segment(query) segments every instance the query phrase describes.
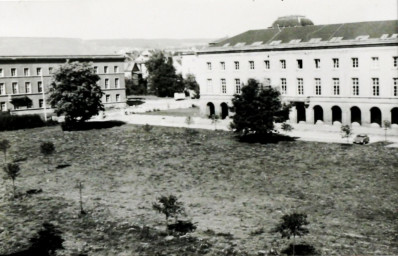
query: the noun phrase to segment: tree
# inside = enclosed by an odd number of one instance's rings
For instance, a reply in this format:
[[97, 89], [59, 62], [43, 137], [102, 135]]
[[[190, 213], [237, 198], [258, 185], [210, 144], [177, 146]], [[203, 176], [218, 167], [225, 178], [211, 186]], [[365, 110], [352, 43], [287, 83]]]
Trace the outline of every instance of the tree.
[[235, 94], [232, 100], [233, 108], [235, 111], [231, 125], [232, 130], [242, 136], [245, 136], [251, 134], [256, 134], [262, 136], [271, 134], [274, 130], [274, 122], [282, 122], [287, 120], [290, 106], [282, 104], [279, 90], [271, 87], [260, 88], [258, 81], [249, 78], [247, 86], [243, 86], [241, 94]]
[[212, 114], [210, 117], [212, 124], [214, 124], [215, 128], [216, 131], [217, 129], [217, 124], [220, 120], [220, 116], [215, 114]]
[[384, 128], [385, 132], [385, 141], [387, 141], [387, 130], [391, 128], [391, 122], [387, 120], [384, 120], [383, 123]]
[[352, 130], [351, 126], [347, 125], [342, 125], [341, 128], [342, 138], [347, 138], [347, 143], [349, 143], [349, 139], [352, 134]]
[[184, 208], [182, 202], [179, 202], [176, 196], [172, 195], [168, 196], [162, 196], [158, 198], [157, 197], [157, 202], [153, 203], [153, 209], [156, 211], [165, 215], [166, 223], [166, 231], [167, 229], [168, 221], [170, 217], [172, 217], [176, 218], [181, 214], [184, 212]]
[[136, 75], [131, 78], [132, 79], [125, 78], [126, 94], [129, 95], [146, 95], [147, 93], [147, 81], [144, 79], [143, 79], [141, 75]]
[[13, 195], [15, 199], [15, 180], [19, 175], [20, 168], [18, 164], [14, 163], [8, 163], [3, 169], [7, 176], [12, 180], [13, 190]]
[[305, 214], [297, 213], [293, 213], [291, 214], [287, 214], [283, 216], [281, 222], [271, 231], [273, 232], [280, 233], [283, 239], [284, 238], [291, 239], [289, 238], [293, 236], [293, 255], [295, 255], [295, 240], [296, 236], [303, 236], [309, 233], [309, 230], [305, 227], [304, 226], [310, 224], [307, 220], [307, 215]]
[[96, 83], [101, 79], [98, 75], [94, 73], [94, 70], [90, 63], [68, 62], [61, 66], [53, 75], [53, 81], [50, 86], [50, 91], [49, 102], [57, 115], [58, 116], [65, 115], [65, 123], [74, 124], [79, 122], [82, 123], [105, 109], [101, 101], [103, 94], [101, 87]]
[[189, 90], [194, 91], [195, 95], [194, 94], [194, 98], [199, 99], [200, 97], [200, 89], [199, 84], [198, 84], [194, 75], [189, 73], [190, 74], [187, 74], [185, 79], [183, 80], [184, 84], [186, 90]]
[[[50, 160], [49, 157], [54, 153], [55, 149], [55, 147], [53, 143], [51, 142], [42, 142], [40, 146], [40, 151], [46, 159], [48, 165], [50, 164]], [[49, 168], [48, 169], [49, 171]]]
[[0, 141], [0, 150], [3, 151], [4, 157], [4, 165], [6, 165], [7, 159], [7, 151], [10, 147], [10, 142], [8, 140], [4, 139]]
[[149, 74], [148, 79], [149, 88], [150, 92], [160, 97], [173, 97], [175, 92], [183, 92], [184, 88], [184, 85], [182, 77], [176, 74], [176, 71], [173, 65], [172, 57], [166, 58], [163, 52], [160, 51], [153, 54], [150, 58], [145, 64], [147, 68]]

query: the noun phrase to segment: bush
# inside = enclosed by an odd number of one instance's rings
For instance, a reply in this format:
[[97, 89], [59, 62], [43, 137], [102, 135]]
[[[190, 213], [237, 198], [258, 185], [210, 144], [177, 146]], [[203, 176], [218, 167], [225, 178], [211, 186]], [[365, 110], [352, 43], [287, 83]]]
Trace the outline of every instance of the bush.
[[41, 119], [40, 115], [36, 114], [22, 115], [21, 116], [17, 115], [12, 115], [8, 113], [4, 113], [0, 114], [0, 131], [5, 131], [23, 129], [27, 129], [31, 128], [42, 127], [46, 125], [46, 123]]
[[168, 224], [167, 227], [169, 231], [174, 231], [172, 232], [180, 233], [184, 235], [190, 232], [192, 232], [196, 230], [197, 226], [190, 221], [186, 221], [178, 220], [176, 223]]

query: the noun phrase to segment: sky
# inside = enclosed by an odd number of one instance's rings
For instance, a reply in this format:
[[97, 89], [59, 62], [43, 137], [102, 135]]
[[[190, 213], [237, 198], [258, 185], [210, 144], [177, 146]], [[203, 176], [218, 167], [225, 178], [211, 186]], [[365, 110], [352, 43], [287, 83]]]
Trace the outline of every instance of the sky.
[[190, 38], [221, 38], [238, 34], [251, 29], [261, 29], [269, 27], [278, 17], [283, 16], [297, 14], [306, 16], [316, 24], [325, 24], [398, 19], [398, 0], [37, 0], [0, 0], [0, 37], [65, 37], [89, 39], [142, 38], [146, 39], [161, 38], [185, 39]]

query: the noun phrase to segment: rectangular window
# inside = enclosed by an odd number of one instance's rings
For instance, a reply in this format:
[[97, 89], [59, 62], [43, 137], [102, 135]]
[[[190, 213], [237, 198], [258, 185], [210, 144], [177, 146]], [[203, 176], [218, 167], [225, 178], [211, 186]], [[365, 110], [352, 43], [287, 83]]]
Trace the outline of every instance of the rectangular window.
[[105, 79], [105, 89], [109, 89], [110, 88], [109, 83], [109, 79]]
[[12, 93], [14, 94], [18, 94], [19, 92], [18, 83], [14, 82], [13, 84], [12, 82]]
[[3, 111], [7, 111], [7, 106], [5, 102], [1, 102], [0, 107], [2, 112]]
[[358, 96], [359, 94], [359, 79], [357, 78], [352, 78], [353, 90], [353, 94], [354, 96]]
[[331, 59], [333, 60], [333, 68], [339, 68], [339, 60], [340, 59], [336, 58]]
[[53, 67], [49, 67], [48, 70], [50, 75], [51, 74], [53, 73]]
[[24, 76], [30, 76], [30, 72], [29, 68], [24, 68]]
[[334, 95], [340, 95], [340, 83], [339, 78], [333, 78], [333, 91]]
[[209, 93], [213, 92], [212, 79], [207, 79], [207, 92]]
[[97, 74], [98, 74], [98, 67], [96, 66], [94, 66], [94, 73]]
[[17, 76], [17, 70], [15, 68], [11, 68], [11, 76], [13, 77]]
[[297, 59], [297, 68], [299, 69], [303, 69], [303, 60], [301, 59]]
[[286, 69], [286, 60], [280, 60], [281, 66], [282, 69]]
[[358, 68], [359, 66], [358, 58], [352, 58], [352, 64], [353, 68]]
[[224, 94], [226, 94], [227, 90], [226, 85], [226, 79], [221, 79], [221, 92]]
[[115, 78], [115, 88], [120, 88], [119, 78]]
[[43, 92], [43, 86], [41, 81], [38, 81], [37, 86], [38, 84], [38, 91], [39, 93]]
[[212, 70], [212, 66], [211, 62], [207, 62], [207, 68], [208, 70]]
[[264, 61], [265, 65], [265, 69], [270, 69], [270, 61], [268, 60], [266, 60]]
[[110, 103], [110, 95], [106, 95], [105, 99], [107, 104], [109, 101]]
[[284, 94], [287, 94], [287, 83], [286, 78], [281, 78], [281, 84], [282, 92], [280, 93]]
[[321, 89], [321, 79], [319, 78], [315, 78], [315, 93], [316, 95], [320, 95], [322, 94]]
[[6, 91], [5, 84], [4, 83], [0, 83], [0, 95], [6, 95]]
[[120, 94], [116, 94], [116, 102], [120, 102]]
[[108, 73], [108, 66], [104, 66], [104, 73]]
[[318, 69], [320, 69], [320, 59], [314, 59], [315, 64], [315, 68]]
[[119, 73], [119, 67], [118, 66], [114, 66], [114, 73]]
[[240, 79], [235, 79], [235, 90], [236, 88], [235, 92], [236, 94], [240, 94], [241, 92], [241, 84]]
[[37, 68], [36, 70], [37, 76], [41, 76], [42, 74], [42, 68]]
[[393, 78], [394, 85], [393, 88], [393, 94], [394, 96], [398, 96], [398, 78]]
[[249, 61], [249, 68], [252, 70], [256, 69], [255, 68], [254, 61]]
[[234, 62], [235, 68], [235, 70], [239, 70], [240, 66], [239, 68], [239, 62], [237, 61]]
[[29, 82], [25, 82], [25, 92], [27, 93], [31, 93], [32, 91], [31, 87], [31, 83]]
[[44, 107], [44, 103], [43, 99], [39, 99], [39, 108], [43, 108]]
[[[394, 67], [398, 67], [398, 56], [394, 56], [393, 59], [393, 65]], [[1, 73], [0, 71], [0, 75], [1, 77]]]
[[372, 78], [373, 90], [373, 96], [379, 96], [379, 78]]
[[226, 69], [225, 66], [225, 62], [220, 62], [220, 68], [221, 70], [225, 70]]
[[299, 78], [297, 79], [298, 89], [298, 95], [302, 95], [304, 94], [303, 79], [304, 78]]
[[371, 58], [372, 60], [372, 68], [379, 68], [379, 58], [377, 57], [373, 57]]
[[265, 78], [264, 83], [265, 88], [270, 88], [271, 86], [271, 78]]
[[3, 69], [0, 69], [0, 77], [3, 77], [4, 76]]

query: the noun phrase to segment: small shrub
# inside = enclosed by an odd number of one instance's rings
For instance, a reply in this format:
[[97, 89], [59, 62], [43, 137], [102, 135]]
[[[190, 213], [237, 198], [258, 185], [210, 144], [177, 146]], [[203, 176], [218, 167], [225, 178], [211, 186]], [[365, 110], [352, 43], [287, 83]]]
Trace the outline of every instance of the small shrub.
[[150, 124], [146, 124], [143, 126], [143, 130], [148, 133], [153, 129], [153, 126], [149, 125]]
[[184, 235], [187, 233], [192, 232], [196, 230], [197, 226], [190, 221], [184, 221], [180, 220], [175, 223], [167, 225], [168, 230], [171, 231], [183, 234]]
[[41, 127], [45, 126], [45, 122], [41, 119], [40, 115], [35, 114], [33, 115], [12, 115], [8, 113], [1, 113], [0, 116], [0, 131], [5, 131], [23, 129]]
[[341, 128], [341, 133], [342, 138], [347, 138], [347, 143], [349, 142], [349, 138], [350, 138], [353, 132], [351, 127], [348, 125], [342, 125]]
[[289, 124], [285, 122], [283, 124], [282, 122], [281, 129], [285, 132], [289, 132], [293, 130], [293, 127]]
[[172, 195], [168, 196], [162, 196], [156, 199], [158, 201], [152, 204], [154, 210], [165, 215], [166, 223], [166, 231], [168, 228], [168, 221], [170, 217], [172, 218], [176, 218], [181, 214], [184, 212], [184, 208], [182, 202], [179, 202], [176, 196]]
[[40, 146], [40, 151], [43, 155], [46, 160], [48, 166], [47, 169], [50, 170], [50, 157], [55, 151], [55, 147], [53, 143], [51, 142], [42, 142]]
[[281, 251], [283, 254], [292, 255], [314, 255], [318, 255], [318, 253], [315, 248], [311, 245], [307, 244], [298, 244], [294, 246], [294, 250], [293, 248], [293, 244], [290, 244], [288, 247]]
[[20, 168], [18, 164], [14, 163], [8, 163], [3, 169], [7, 176], [12, 180], [13, 190], [13, 194], [14, 198], [16, 197], [15, 190], [15, 179], [19, 176]]
[[4, 164], [6, 164], [7, 160], [7, 151], [11, 146], [10, 147], [10, 142], [8, 140], [4, 139], [5, 140], [1, 140], [0, 143], [0, 150], [3, 151], [4, 157]]

